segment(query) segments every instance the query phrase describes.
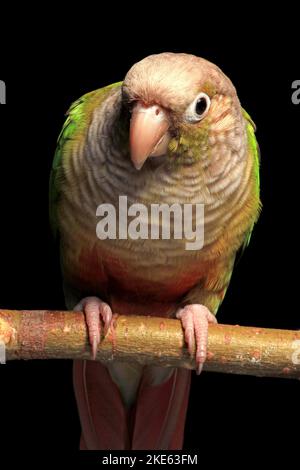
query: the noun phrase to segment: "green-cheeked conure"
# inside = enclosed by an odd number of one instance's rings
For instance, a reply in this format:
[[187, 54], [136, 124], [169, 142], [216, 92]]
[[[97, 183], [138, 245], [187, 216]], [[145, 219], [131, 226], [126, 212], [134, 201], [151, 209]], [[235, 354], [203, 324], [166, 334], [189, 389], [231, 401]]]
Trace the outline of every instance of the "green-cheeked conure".
[[[50, 182], [50, 213], [52, 226], [59, 239], [66, 305], [68, 309], [82, 311], [86, 319], [92, 356], [90, 361], [74, 361], [74, 386], [82, 428], [81, 449], [181, 449], [183, 442], [184, 426], [189, 394], [191, 372], [187, 369], [158, 367], [112, 361], [104, 365], [93, 360], [102, 334], [108, 331], [114, 313], [126, 315], [152, 315], [180, 319], [185, 333], [185, 341], [191, 353], [195, 351], [198, 374], [206, 358], [208, 324], [215, 321], [215, 316], [228, 287], [237, 251], [247, 245], [260, 208], [259, 187], [259, 160], [254, 123], [242, 108], [233, 84], [217, 66], [201, 58], [189, 54], [164, 53], [150, 56], [133, 65], [123, 81], [86, 94], [72, 105], [58, 141]], [[186, 237], [155, 238], [99, 237], [97, 233], [97, 208], [104, 203], [118, 208], [119, 196], [127, 196], [128, 207], [138, 202], [150, 210], [153, 204], [179, 205], [200, 204], [204, 206], [204, 241], [201, 249], [186, 249]], [[159, 223], [162, 231], [164, 221], [160, 218]]]

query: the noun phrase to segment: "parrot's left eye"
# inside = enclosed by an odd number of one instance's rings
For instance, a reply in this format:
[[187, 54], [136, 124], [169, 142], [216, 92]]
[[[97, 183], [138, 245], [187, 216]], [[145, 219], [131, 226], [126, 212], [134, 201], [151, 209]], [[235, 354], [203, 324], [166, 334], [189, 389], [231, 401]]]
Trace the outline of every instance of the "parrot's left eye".
[[185, 117], [186, 121], [193, 123], [198, 122], [202, 119], [204, 118], [208, 111], [210, 106], [210, 100], [209, 96], [205, 93], [201, 92], [196, 98], [188, 107], [185, 113]]

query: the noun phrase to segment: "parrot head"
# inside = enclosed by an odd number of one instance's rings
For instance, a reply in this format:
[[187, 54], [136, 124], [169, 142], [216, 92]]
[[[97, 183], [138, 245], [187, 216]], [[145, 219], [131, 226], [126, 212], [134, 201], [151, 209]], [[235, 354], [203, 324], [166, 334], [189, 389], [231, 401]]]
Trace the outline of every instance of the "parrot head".
[[[240, 145], [237, 134], [241, 134], [242, 120], [242, 110], [234, 87], [231, 82], [217, 66], [204, 59], [189, 54], [163, 53], [147, 57], [134, 65], [127, 74], [123, 83], [122, 92], [125, 105], [129, 107], [131, 113], [129, 139], [131, 159], [136, 169], [141, 169], [146, 160], [150, 157], [162, 157], [176, 154], [196, 158], [201, 158], [201, 147], [204, 152], [216, 142], [226, 144], [226, 139], [231, 139], [231, 144]], [[223, 151], [226, 151], [226, 145], [223, 145]]]

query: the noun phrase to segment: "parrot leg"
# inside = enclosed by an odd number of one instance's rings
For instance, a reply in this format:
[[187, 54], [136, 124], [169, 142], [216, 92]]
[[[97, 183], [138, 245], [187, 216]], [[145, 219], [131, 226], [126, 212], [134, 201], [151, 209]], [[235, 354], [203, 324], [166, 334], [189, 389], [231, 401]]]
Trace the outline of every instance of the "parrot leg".
[[184, 307], [177, 311], [176, 317], [181, 320], [185, 335], [185, 340], [188, 346], [188, 349], [192, 357], [195, 347], [195, 339], [196, 341], [196, 369], [198, 376], [201, 372], [206, 359], [207, 351], [208, 325], [210, 323], [217, 323], [215, 316], [204, 305], [196, 304], [192, 304]]
[[104, 327], [103, 334], [106, 334], [111, 323], [112, 317], [112, 311], [109, 305], [97, 297], [85, 297], [74, 307], [74, 311], [83, 311], [86, 321], [88, 329], [89, 340], [92, 348], [92, 358], [95, 359], [97, 352], [97, 348], [100, 342], [101, 334], [101, 325], [100, 316], [104, 323]]

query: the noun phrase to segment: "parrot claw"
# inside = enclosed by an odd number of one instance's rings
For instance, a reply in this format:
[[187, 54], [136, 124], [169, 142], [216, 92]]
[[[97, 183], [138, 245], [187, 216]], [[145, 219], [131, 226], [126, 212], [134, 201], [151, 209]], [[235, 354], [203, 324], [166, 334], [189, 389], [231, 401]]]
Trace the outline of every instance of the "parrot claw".
[[208, 327], [208, 323], [218, 323], [215, 317], [204, 305], [196, 304], [191, 304], [182, 308], [176, 313], [176, 317], [180, 319], [184, 330], [185, 338], [190, 355], [193, 356], [196, 348], [196, 372], [198, 376], [202, 371], [204, 363], [206, 359], [207, 353]]
[[92, 350], [92, 359], [95, 360], [96, 359], [98, 346], [100, 344], [102, 327], [100, 317], [104, 324], [103, 333], [104, 337], [106, 335], [111, 323], [112, 317], [112, 312], [110, 306], [97, 297], [86, 297], [77, 304], [74, 309], [76, 311], [81, 311], [84, 313], [88, 330], [88, 334], [89, 340]]
[[95, 360], [97, 355], [97, 352], [99, 341], [98, 341], [96, 336], [94, 336], [94, 337], [91, 344], [92, 348], [92, 359]]

